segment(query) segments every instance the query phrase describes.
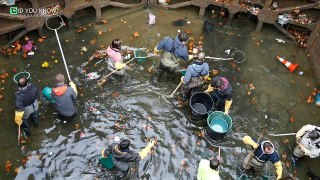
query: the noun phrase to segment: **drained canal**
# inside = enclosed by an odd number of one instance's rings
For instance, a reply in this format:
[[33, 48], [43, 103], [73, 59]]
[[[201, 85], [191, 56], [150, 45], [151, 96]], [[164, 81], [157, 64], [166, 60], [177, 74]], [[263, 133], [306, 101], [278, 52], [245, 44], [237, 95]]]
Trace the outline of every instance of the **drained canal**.
[[[255, 33], [256, 22], [242, 13], [231, 25], [218, 25], [223, 21], [223, 17], [215, 17], [208, 12], [204, 17], [198, 17], [198, 10], [195, 6], [176, 10], [150, 9], [156, 16], [156, 24], [150, 27], [146, 26], [147, 9], [132, 11], [123, 16], [123, 9], [107, 8], [103, 10], [102, 17], [109, 21], [102, 24], [94, 24], [95, 15], [93, 9], [82, 10], [76, 14], [74, 29], [69, 30], [65, 27], [58, 31], [71, 76], [78, 88], [78, 98], [77, 103], [78, 117], [71, 123], [63, 124], [57, 123], [54, 107], [42, 98], [40, 106], [40, 127], [31, 126], [32, 135], [30, 140], [17, 145], [17, 127], [14, 122], [14, 93], [17, 87], [12, 80], [14, 75], [13, 70], [30, 72], [33, 84], [40, 88], [54, 85], [53, 77], [58, 73], [66, 74], [54, 32], [46, 29], [47, 38], [41, 43], [37, 41], [38, 37], [35, 31], [27, 35], [35, 41], [36, 48], [35, 55], [23, 59], [21, 55], [0, 55], [0, 72], [10, 74], [1, 84], [0, 115], [1, 162], [0, 179], [73, 179], [111, 179], [113, 172], [109, 172], [99, 165], [97, 158], [103, 148], [112, 143], [115, 136], [131, 139], [132, 149], [138, 151], [144, 147], [150, 137], [156, 137], [158, 142], [150, 156], [130, 169], [132, 179], [195, 179], [200, 159], [216, 155], [220, 146], [223, 160], [220, 176], [224, 179], [236, 179], [242, 175], [241, 166], [249, 148], [245, 146], [241, 139], [246, 134], [257, 138], [265, 126], [268, 128], [262, 139], [270, 139], [275, 145], [284, 167], [284, 174], [292, 174], [300, 179], [306, 179], [307, 165], [313, 172], [320, 168], [319, 159], [303, 158], [294, 168], [289, 158], [295, 145], [294, 136], [272, 137], [267, 133], [286, 133], [295, 132], [306, 124], [319, 125], [320, 112], [314, 103], [308, 104], [306, 100], [316, 86], [316, 80], [304, 49], [297, 47], [272, 26], [265, 25], [260, 34]], [[100, 60], [95, 60], [84, 67], [85, 63], [94, 51], [110, 44], [112, 39], [120, 38], [125, 45], [132, 47], [144, 47], [151, 50], [165, 36], [176, 36], [178, 30], [190, 32], [191, 42], [203, 44], [203, 51], [210, 56], [227, 58], [231, 56], [224, 52], [229, 49], [236, 49], [242, 51], [246, 57], [244, 62], [207, 60], [211, 70], [215, 69], [230, 80], [234, 91], [230, 115], [233, 119], [233, 129], [222, 141], [216, 142], [209, 141], [200, 133], [207, 123], [200, 124], [190, 121], [190, 110], [187, 104], [168, 96], [180, 82], [180, 77], [170, 81], [164, 76], [156, 88], [149, 82], [159, 61], [158, 57], [151, 57], [144, 63], [131, 62], [126, 79], [111, 77], [101, 89], [97, 85], [96, 80], [87, 79], [84, 73], [96, 72], [100, 74], [108, 74], [107, 63], [102, 62], [95, 64]], [[294, 73], [290, 73], [279, 61], [275, 60], [275, 56], [284, 56], [290, 61], [301, 65]], [[274, 179], [274, 167], [269, 163], [263, 171], [250, 179]], [[215, 23], [215, 29], [206, 36], [202, 36], [202, 29], [205, 18]], [[190, 23], [180, 27], [173, 26], [171, 22], [186, 17]], [[4, 168], [7, 160], [12, 164], [9, 173]], [[47, 68], [40, 68], [44, 60], [51, 65]], [[275, 39], [283, 39], [286, 43], [279, 43]], [[139, 36], [134, 38], [134, 32], [138, 32]], [[88, 51], [80, 51], [85, 46]], [[208, 83], [200, 89], [205, 90]], [[7, 42], [1, 42], [2, 46]]]

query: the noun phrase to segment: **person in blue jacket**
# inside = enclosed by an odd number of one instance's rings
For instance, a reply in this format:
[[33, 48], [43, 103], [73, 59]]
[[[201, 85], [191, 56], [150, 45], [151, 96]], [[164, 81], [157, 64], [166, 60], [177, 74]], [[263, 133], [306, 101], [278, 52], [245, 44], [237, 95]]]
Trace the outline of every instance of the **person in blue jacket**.
[[157, 83], [160, 79], [164, 72], [166, 72], [170, 74], [175, 74], [179, 68], [179, 64], [180, 60], [187, 61], [193, 58], [193, 56], [192, 55], [188, 56], [188, 51], [186, 45], [189, 38], [188, 34], [184, 33], [186, 32], [180, 32], [174, 39], [170, 37], [166, 37], [160, 41], [160, 42], [154, 49], [154, 53], [156, 54], [161, 52], [160, 58], [160, 62], [153, 81]]
[[185, 76], [182, 76], [181, 79], [182, 84], [181, 87], [182, 98], [185, 99], [189, 98], [190, 95], [192, 91], [195, 91], [196, 89], [197, 88], [203, 84], [203, 81], [201, 76], [209, 76], [209, 66], [208, 64], [204, 62], [205, 57], [205, 53], [201, 52], [196, 56], [198, 57], [194, 60], [192, 64], [188, 66]]
[[249, 169], [252, 167], [256, 170], [261, 170], [267, 161], [269, 161], [273, 163], [276, 169], [277, 179], [280, 179], [282, 176], [282, 170], [283, 170], [281, 161], [278, 154], [275, 150], [275, 148], [273, 144], [269, 141], [263, 141], [259, 143], [257, 143], [249, 136], [244, 136], [243, 138], [243, 142], [248, 145], [252, 146], [254, 148], [254, 152], [253, 159], [250, 153], [244, 160], [243, 167], [245, 169]]

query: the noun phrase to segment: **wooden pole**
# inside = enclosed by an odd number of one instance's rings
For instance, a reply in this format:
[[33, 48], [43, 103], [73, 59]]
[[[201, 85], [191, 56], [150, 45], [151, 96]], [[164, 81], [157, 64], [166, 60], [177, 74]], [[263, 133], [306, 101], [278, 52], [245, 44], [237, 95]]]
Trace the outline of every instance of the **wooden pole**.
[[296, 135], [296, 133], [287, 133], [283, 134], [267, 134], [270, 136], [285, 136]]
[[182, 84], [182, 82], [180, 82], [178, 86], [176, 88], [169, 96], [170, 98], [173, 97], [174, 94]]
[[20, 145], [21, 133], [21, 125], [19, 125], [18, 128], [18, 145]]

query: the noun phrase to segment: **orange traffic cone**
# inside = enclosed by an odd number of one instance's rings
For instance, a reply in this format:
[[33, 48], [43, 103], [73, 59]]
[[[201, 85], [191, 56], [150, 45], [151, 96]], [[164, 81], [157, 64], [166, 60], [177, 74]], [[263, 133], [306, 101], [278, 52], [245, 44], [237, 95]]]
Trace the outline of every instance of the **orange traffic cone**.
[[285, 59], [278, 56], [276, 58], [281, 62], [288, 68], [290, 72], [293, 72], [298, 66], [298, 64], [294, 64]]

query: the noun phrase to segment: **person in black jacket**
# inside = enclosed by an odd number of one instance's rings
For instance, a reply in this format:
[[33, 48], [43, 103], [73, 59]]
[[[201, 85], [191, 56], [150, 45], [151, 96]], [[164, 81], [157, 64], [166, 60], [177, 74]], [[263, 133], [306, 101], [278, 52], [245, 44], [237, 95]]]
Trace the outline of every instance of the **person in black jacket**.
[[142, 150], [138, 153], [131, 151], [129, 147], [130, 145], [130, 140], [126, 139], [123, 140], [119, 142], [121, 143], [115, 143], [111, 145], [106, 149], [103, 149], [101, 154], [103, 158], [107, 158], [111, 153], [113, 156], [112, 160], [114, 165], [122, 172], [122, 177], [124, 177], [127, 175], [130, 165], [130, 163], [135, 161], [139, 161], [143, 159], [147, 156], [151, 149], [154, 145], [154, 140], [150, 140], [149, 144]]
[[39, 115], [38, 110], [39, 106], [38, 102], [39, 94], [39, 90], [34, 86], [30, 83], [28, 83], [28, 79], [25, 77], [21, 77], [18, 81], [18, 86], [19, 86], [18, 90], [15, 94], [15, 123], [22, 126], [22, 130], [25, 136], [30, 136], [29, 126], [28, 122], [28, 118], [31, 117], [32, 121], [37, 128], [39, 122], [38, 117]]

